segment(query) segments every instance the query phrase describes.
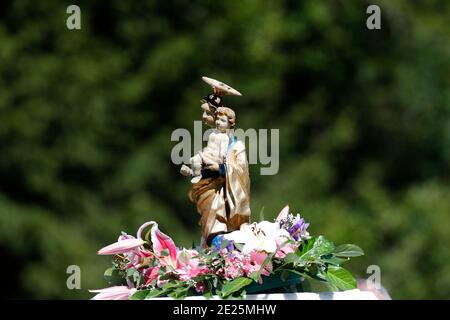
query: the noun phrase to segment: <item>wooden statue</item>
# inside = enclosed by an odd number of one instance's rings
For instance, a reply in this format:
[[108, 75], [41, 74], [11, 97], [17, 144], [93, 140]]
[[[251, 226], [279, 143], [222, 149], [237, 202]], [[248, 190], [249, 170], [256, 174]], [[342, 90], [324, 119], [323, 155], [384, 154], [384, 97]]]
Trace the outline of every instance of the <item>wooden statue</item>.
[[250, 222], [250, 183], [248, 167], [244, 143], [237, 140], [234, 134], [236, 119], [235, 112], [231, 109], [224, 106], [222, 96], [227, 95], [242, 95], [238, 91], [223, 83], [207, 77], [201, 78], [212, 87], [214, 93], [203, 98], [201, 107], [203, 111], [202, 119], [205, 124], [216, 129], [208, 137], [207, 146], [190, 159], [191, 167], [183, 165], [180, 171], [184, 176], [191, 176], [192, 187], [189, 192], [189, 199], [196, 204], [198, 212], [201, 216], [200, 223], [202, 234], [202, 244], [207, 247], [216, 235], [222, 234], [238, 230], [241, 224]]

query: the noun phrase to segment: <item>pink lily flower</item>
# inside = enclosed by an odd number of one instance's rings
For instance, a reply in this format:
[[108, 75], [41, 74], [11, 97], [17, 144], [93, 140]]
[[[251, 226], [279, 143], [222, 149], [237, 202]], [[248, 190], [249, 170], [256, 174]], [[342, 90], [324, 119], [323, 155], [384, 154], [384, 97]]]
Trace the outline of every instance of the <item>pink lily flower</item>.
[[154, 266], [156, 267], [146, 269], [144, 272], [144, 274], [146, 278], [146, 285], [150, 285], [153, 281], [154, 280], [158, 280], [158, 276], [159, 276], [158, 272], [160, 267], [158, 266]]
[[169, 236], [165, 234], [160, 231], [156, 222], [152, 221], [143, 224], [139, 229], [137, 235], [138, 238], [141, 238], [142, 232], [147, 226], [152, 225], [151, 230], [151, 239], [153, 250], [158, 258], [161, 266], [168, 266], [174, 270], [178, 267], [177, 258], [178, 250], [176, 247], [173, 240]]
[[206, 266], [201, 266], [198, 258], [194, 258], [199, 254], [196, 250], [188, 250], [184, 249], [178, 253], [177, 258], [177, 266], [176, 273], [180, 276], [180, 280], [185, 281], [197, 276], [203, 274], [210, 272]]
[[150, 251], [139, 248], [128, 252], [123, 254], [131, 261], [127, 264], [127, 268], [133, 268], [140, 269], [146, 261], [146, 258], [152, 257], [153, 255]]
[[146, 242], [142, 239], [128, 238], [123, 239], [119, 238], [119, 241], [116, 242], [101, 249], [97, 252], [97, 254], [102, 255], [109, 255], [120, 254], [128, 252], [133, 250], [141, 246]]
[[296, 247], [294, 244], [288, 243], [285, 242], [285, 239], [277, 239], [278, 250], [277, 251], [275, 255], [275, 257], [280, 259], [284, 259], [288, 253], [294, 253], [296, 249]]
[[[268, 255], [267, 253], [253, 251], [250, 255], [250, 260], [255, 262], [258, 266], [262, 266], [264, 262]], [[272, 263], [269, 261], [264, 267], [262, 271], [262, 274], [268, 276], [269, 276], [272, 271]]]
[[[262, 266], [264, 262], [268, 255], [267, 253], [253, 251], [250, 255], [250, 261], [256, 266], [258, 266], [258, 270]], [[261, 272], [262, 275], [269, 276], [272, 271], [272, 263], [269, 261], [264, 267], [262, 271]], [[261, 285], [262, 283], [262, 277], [259, 277], [258, 281]]]
[[111, 287], [97, 290], [89, 290], [89, 292], [96, 293], [98, 293], [90, 300], [128, 300], [131, 295], [136, 291], [136, 289], [127, 287], [128, 286], [113, 286], [115, 287]]

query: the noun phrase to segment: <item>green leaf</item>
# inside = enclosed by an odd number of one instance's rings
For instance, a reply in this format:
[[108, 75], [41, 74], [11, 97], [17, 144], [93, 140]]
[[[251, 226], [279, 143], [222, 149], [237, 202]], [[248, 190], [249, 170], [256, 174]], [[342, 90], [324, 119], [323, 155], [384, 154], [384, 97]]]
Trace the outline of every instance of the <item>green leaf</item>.
[[136, 285], [137, 286], [138, 286], [144, 281], [144, 277], [142, 276], [138, 273], [133, 276], [133, 280]]
[[339, 257], [356, 257], [364, 255], [364, 254], [363, 250], [359, 247], [353, 244], [344, 244], [339, 246], [335, 249], [334, 254], [335, 255]]
[[136, 269], [132, 268], [128, 269], [127, 268], [126, 275], [128, 277], [132, 277], [137, 273], [139, 272]]
[[182, 286], [180, 283], [169, 283], [171, 282], [167, 283], [161, 288], [155, 288], [150, 290], [147, 295], [147, 298], [152, 298], [156, 297], [165, 296], [169, 295], [169, 294]]
[[213, 296], [211, 291], [207, 292], [206, 291], [203, 295], [204, 298], [207, 299], [211, 299]]
[[184, 299], [187, 295], [190, 288], [191, 287], [178, 287], [172, 292], [167, 295], [175, 299]]
[[326, 288], [327, 287], [329, 291], [334, 292], [339, 291], [339, 288], [338, 288], [332, 283], [328, 281], [323, 283], [325, 284]]
[[300, 292], [311, 292], [312, 290], [310, 282], [305, 278], [303, 278], [300, 284], [297, 285], [297, 292], [299, 291], [298, 289], [300, 289]]
[[315, 273], [311, 272], [307, 272], [306, 274], [305, 272], [305, 278], [307, 278], [321, 282], [329, 283], [330, 282], [328, 278], [320, 272]]
[[204, 296], [207, 300], [208, 299], [212, 298], [213, 294], [212, 296], [212, 288], [213, 288], [211, 283], [210, 281], [206, 281], [204, 282], [205, 286], [205, 290], [203, 294], [203, 298]]
[[310, 259], [311, 255], [311, 251], [313, 247], [316, 240], [316, 238], [312, 238], [303, 242], [302, 242], [301, 246], [297, 249], [296, 253], [299, 258], [298, 257], [298, 262], [300, 265], [304, 265]]
[[167, 274], [166, 272], [166, 268], [164, 267], [162, 267], [158, 269], [158, 275], [163, 276]]
[[224, 238], [221, 242], [221, 246], [220, 249], [222, 250], [226, 248], [229, 242], [229, 240], [225, 239]]
[[242, 251], [244, 246], [243, 244], [238, 244], [240, 243], [233, 242], [233, 245], [238, 249], [236, 250]]
[[167, 291], [176, 289], [177, 288], [182, 287], [183, 285], [183, 283], [179, 282], [169, 282], [165, 284], [164, 284], [162, 288], [163, 290], [167, 290]]
[[287, 281], [286, 280], [289, 276], [289, 271], [287, 270], [283, 270], [280, 275], [280, 279], [283, 281]]
[[120, 271], [116, 269], [112, 268], [108, 268], [104, 273], [104, 277], [108, 284], [113, 285], [120, 285], [126, 283], [126, 281]]
[[299, 265], [305, 265], [311, 261], [318, 260], [322, 255], [326, 255], [331, 253], [334, 251], [335, 247], [333, 243], [322, 236], [315, 238], [317, 239], [312, 238], [304, 242], [297, 253], [299, 257], [298, 262]]
[[148, 293], [152, 290], [148, 289], [144, 289], [146, 290], [139, 290], [134, 293], [130, 298], [130, 300], [143, 300], [147, 297]]
[[326, 264], [333, 264], [331, 265], [339, 266], [343, 263], [349, 259], [349, 258], [344, 259], [342, 258], [337, 257], [332, 254], [328, 254], [320, 257], [320, 261]]
[[241, 277], [225, 283], [222, 288], [222, 294], [223, 298], [225, 298], [240, 290], [246, 286], [252, 283], [253, 281], [252, 279], [244, 277]]
[[355, 289], [356, 287], [356, 281], [350, 272], [343, 268], [342, 267], [330, 266], [327, 271], [326, 274], [327, 278], [330, 280], [331, 284], [335, 285], [338, 289], [344, 290], [348, 290]]
[[312, 249], [316, 240], [316, 238], [315, 237], [311, 237], [311, 238], [307, 240], [303, 240], [300, 246], [297, 251], [297, 254], [300, 256], [306, 253]]
[[161, 296], [165, 295], [167, 291], [163, 289], [155, 289], [157, 288], [149, 290], [147, 296], [146, 294], [146, 298], [152, 298]]
[[283, 269], [283, 273], [285, 271], [296, 274], [302, 276], [302, 277], [306, 275], [306, 273], [304, 272], [292, 269], [285, 269], [284, 271]]
[[[288, 271], [295, 274], [300, 275], [304, 280], [302, 281], [308, 281], [305, 279], [308, 279], [316, 281], [323, 283], [329, 283], [329, 281], [327, 277], [322, 275], [321, 273], [305, 271], [291, 270], [286, 270]], [[305, 288], [304, 291], [306, 291]], [[308, 284], [309, 286], [309, 281]]]
[[322, 236], [319, 236], [315, 242], [313, 247], [311, 251], [314, 257], [319, 258], [320, 256], [332, 253], [335, 249], [334, 243], [326, 239]]
[[293, 263], [299, 260], [299, 256], [297, 254], [293, 253], [288, 253], [283, 260], [284, 263], [286, 264]]

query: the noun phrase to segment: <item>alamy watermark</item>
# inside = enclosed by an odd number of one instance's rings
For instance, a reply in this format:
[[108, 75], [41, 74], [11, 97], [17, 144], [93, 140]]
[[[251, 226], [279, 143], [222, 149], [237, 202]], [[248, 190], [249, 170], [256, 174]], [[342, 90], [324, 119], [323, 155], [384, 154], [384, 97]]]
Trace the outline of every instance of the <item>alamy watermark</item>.
[[379, 290], [382, 288], [381, 283], [381, 270], [379, 266], [377, 265], [370, 265], [369, 267], [368, 265], [366, 272], [371, 275], [366, 279], [366, 285], [369, 290]]
[[79, 6], [75, 5], [69, 5], [66, 10], [66, 13], [69, 14], [69, 15], [66, 21], [66, 25], [67, 29], [72, 30], [80, 30], [81, 28], [81, 10]]
[[[260, 175], [274, 175], [278, 173], [279, 167], [279, 129], [254, 129], [252, 128], [245, 130], [237, 128], [234, 133], [237, 139], [243, 142], [246, 146], [247, 155], [249, 164], [261, 164]], [[202, 149], [202, 143], [208, 141], [209, 134], [215, 129], [209, 129], [204, 132], [202, 130], [202, 121], [194, 121], [194, 136], [192, 137], [191, 132], [187, 129], [183, 128], [179, 128], [173, 131], [171, 135], [171, 141], [179, 142], [172, 148], [171, 157], [172, 162], [176, 165], [189, 164], [191, 156]]]
[[69, 265], [66, 270], [66, 273], [70, 275], [69, 276], [66, 281], [66, 285], [69, 290], [80, 289], [81, 289], [81, 270], [79, 266], [77, 265]]
[[369, 5], [366, 10], [366, 13], [371, 15], [367, 18], [366, 23], [366, 27], [370, 30], [379, 29], [377, 30], [381, 29], [381, 10], [379, 6], [377, 5]]
[[[67, 29], [72, 30], [81, 30], [81, 10], [79, 6], [74, 4], [67, 6], [66, 13], [70, 15], [66, 20], [66, 25]], [[370, 30], [381, 29], [381, 8], [377, 5], [369, 5], [366, 10], [366, 13], [371, 15], [366, 19], [366, 27]]]

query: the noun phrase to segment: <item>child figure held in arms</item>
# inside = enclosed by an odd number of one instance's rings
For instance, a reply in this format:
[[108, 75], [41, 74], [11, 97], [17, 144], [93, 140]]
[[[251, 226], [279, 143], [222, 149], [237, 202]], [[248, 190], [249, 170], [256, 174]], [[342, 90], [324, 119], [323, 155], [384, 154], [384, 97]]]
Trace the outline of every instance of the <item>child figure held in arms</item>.
[[232, 129], [234, 128], [235, 120], [235, 115], [232, 109], [225, 107], [218, 107], [216, 110], [215, 130], [209, 135], [207, 146], [190, 159], [191, 168], [185, 165], [182, 166], [181, 173], [186, 176], [194, 176], [191, 180], [192, 183], [196, 183], [202, 179], [202, 169], [206, 170], [219, 171], [223, 175], [224, 166], [230, 142], [230, 139], [233, 135]]

